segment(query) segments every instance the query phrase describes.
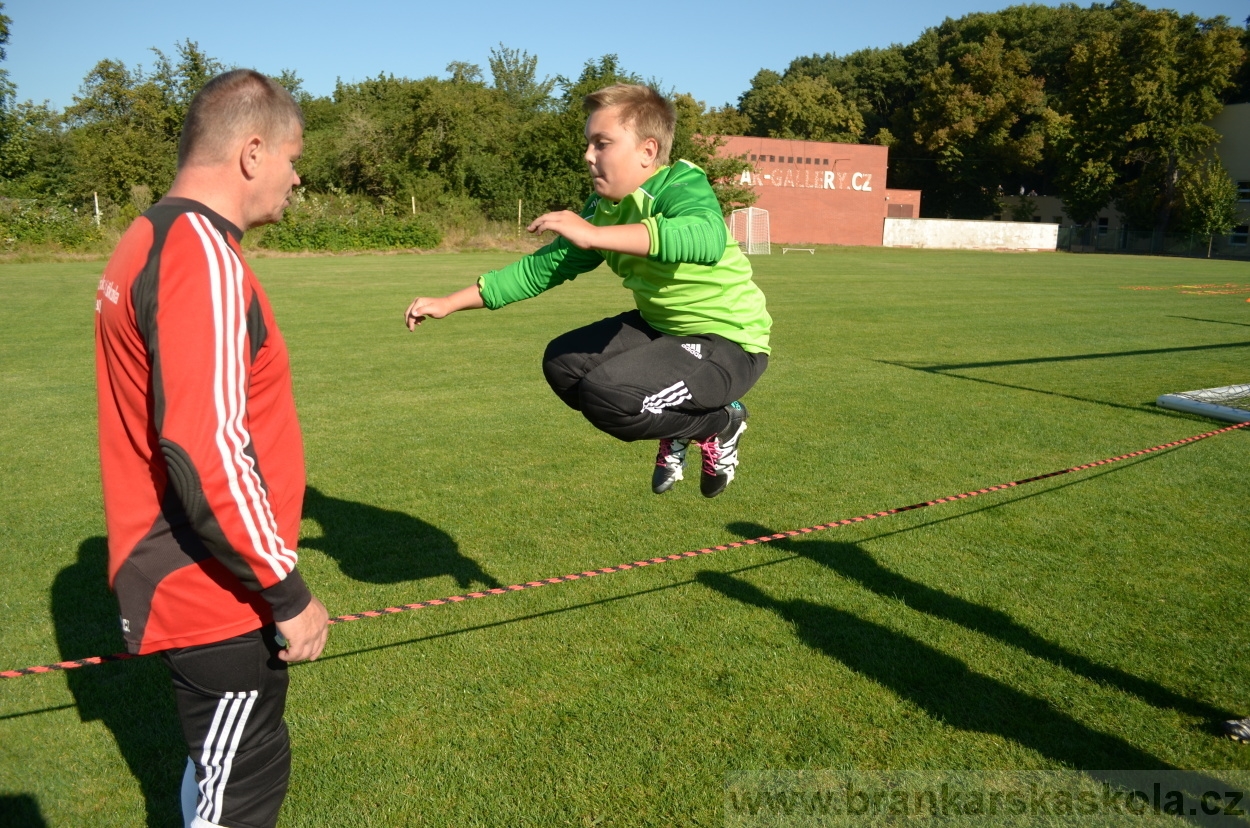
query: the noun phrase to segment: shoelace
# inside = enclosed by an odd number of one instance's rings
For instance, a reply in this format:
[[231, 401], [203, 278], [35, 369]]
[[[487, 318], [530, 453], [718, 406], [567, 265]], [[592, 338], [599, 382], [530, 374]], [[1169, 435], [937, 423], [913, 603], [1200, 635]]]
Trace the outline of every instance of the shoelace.
[[717, 467], [722, 458], [722, 447], [718, 440], [718, 435], [713, 435], [704, 441], [696, 441], [700, 448], [702, 463], [702, 474], [713, 476], [717, 474]]

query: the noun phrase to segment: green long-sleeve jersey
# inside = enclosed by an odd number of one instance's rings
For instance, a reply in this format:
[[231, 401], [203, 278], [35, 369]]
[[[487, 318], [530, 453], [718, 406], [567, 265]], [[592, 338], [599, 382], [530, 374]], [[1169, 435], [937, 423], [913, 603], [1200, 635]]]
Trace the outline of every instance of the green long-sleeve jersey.
[[718, 334], [741, 345], [747, 352], [768, 353], [771, 322], [762, 291], [753, 283], [751, 265], [727, 231], [716, 197], [703, 170], [685, 160], [660, 168], [643, 186], [617, 203], [592, 195], [580, 215], [595, 226], [645, 225], [650, 235], [650, 253], [643, 257], [607, 251], [577, 249], [562, 237], [502, 269], [484, 274], [477, 282], [485, 305], [492, 310], [534, 296], [597, 267], [604, 260], [633, 293], [639, 313], [655, 329], [671, 335]]

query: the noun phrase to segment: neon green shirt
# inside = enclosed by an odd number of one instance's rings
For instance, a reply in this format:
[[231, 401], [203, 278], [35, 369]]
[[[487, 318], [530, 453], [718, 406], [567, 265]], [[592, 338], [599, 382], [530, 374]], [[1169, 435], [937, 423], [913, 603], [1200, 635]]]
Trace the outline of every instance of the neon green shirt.
[[741, 345], [749, 353], [769, 353], [770, 318], [762, 291], [753, 283], [751, 265], [727, 230], [715, 195], [702, 169], [684, 160], [661, 168], [636, 191], [617, 203], [592, 195], [580, 215], [596, 227], [643, 223], [650, 235], [650, 254], [644, 258], [615, 252], [577, 249], [562, 237], [502, 269], [484, 274], [477, 282], [485, 305], [492, 310], [534, 296], [599, 266], [604, 260], [634, 295], [636, 305], [645, 321], [657, 330], [670, 335], [717, 334]]

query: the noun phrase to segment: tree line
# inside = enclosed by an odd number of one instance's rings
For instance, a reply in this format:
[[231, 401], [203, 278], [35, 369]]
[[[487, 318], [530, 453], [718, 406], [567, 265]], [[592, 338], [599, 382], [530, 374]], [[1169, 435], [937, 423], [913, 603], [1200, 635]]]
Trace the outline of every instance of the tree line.
[[1197, 180], [1222, 178], [1208, 152], [1219, 137], [1206, 123], [1228, 103], [1250, 101], [1250, 19], [1243, 29], [1220, 17], [1208, 19], [1120, 0], [1107, 4], [1046, 6], [1017, 4], [998, 12], [970, 14], [926, 30], [913, 44], [798, 58], [782, 73], [762, 69], [736, 107], [751, 134], [879, 143], [891, 147], [891, 186], [923, 189], [926, 215], [981, 219], [995, 212], [997, 195], [1019, 188], [1060, 196], [1070, 217], [1083, 225], [1111, 205], [1136, 229], [1164, 230], [1196, 214]]
[[[1113, 205], [1133, 228], [1163, 230], [1194, 222], [1227, 177], [1209, 155], [1218, 135], [1206, 124], [1226, 103], [1250, 101], [1250, 19], [1246, 27], [1119, 0], [1108, 4], [1021, 5], [942, 21], [910, 44], [796, 58], [784, 71], [760, 70], [736, 103], [710, 108], [687, 93], [665, 88], [679, 111], [674, 157], [686, 157], [708, 170], [725, 210], [753, 200], [735, 181], [746, 161], [718, 156], [719, 136], [740, 135], [882, 144], [891, 147], [890, 186], [924, 190], [925, 215], [982, 218], [996, 212], [1000, 195], [1024, 189], [1062, 197], [1069, 216], [1081, 224]], [[305, 154], [299, 166], [306, 199], [325, 220], [376, 211], [379, 217], [425, 213], [441, 225], [480, 220], [516, 221], [519, 202], [523, 221], [547, 210], [578, 206], [590, 192], [583, 161], [581, 97], [610, 82], [642, 82], [611, 54], [587, 61], [577, 78], [539, 76], [537, 56], [502, 45], [490, 51], [486, 65], [452, 62], [444, 76], [412, 79], [387, 75], [337, 86], [327, 97], [308, 94], [295, 70], [284, 70], [275, 78], [295, 95], [306, 115]], [[190, 99], [207, 80], [227, 67], [187, 39], [167, 54], [155, 48], [148, 70], [107, 58], [94, 65], [67, 109], [17, 99], [17, 91], [0, 70], [0, 196], [10, 203], [85, 214], [97, 196], [117, 223], [126, 222], [163, 193], [173, 179], [180, 126]], [[0, 61], [11, 21], [0, 13]]]

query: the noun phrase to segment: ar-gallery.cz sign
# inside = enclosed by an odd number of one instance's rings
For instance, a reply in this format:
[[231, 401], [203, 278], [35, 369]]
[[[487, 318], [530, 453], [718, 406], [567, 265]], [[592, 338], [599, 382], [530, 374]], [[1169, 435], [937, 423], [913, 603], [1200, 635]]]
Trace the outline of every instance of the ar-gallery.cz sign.
[[834, 170], [802, 170], [775, 168], [765, 173], [750, 170], [742, 171], [739, 181], [740, 186], [763, 187], [766, 183], [778, 187], [791, 187], [808, 189], [841, 190], [849, 189], [861, 192], [872, 192], [872, 174], [860, 172], [838, 172]]

